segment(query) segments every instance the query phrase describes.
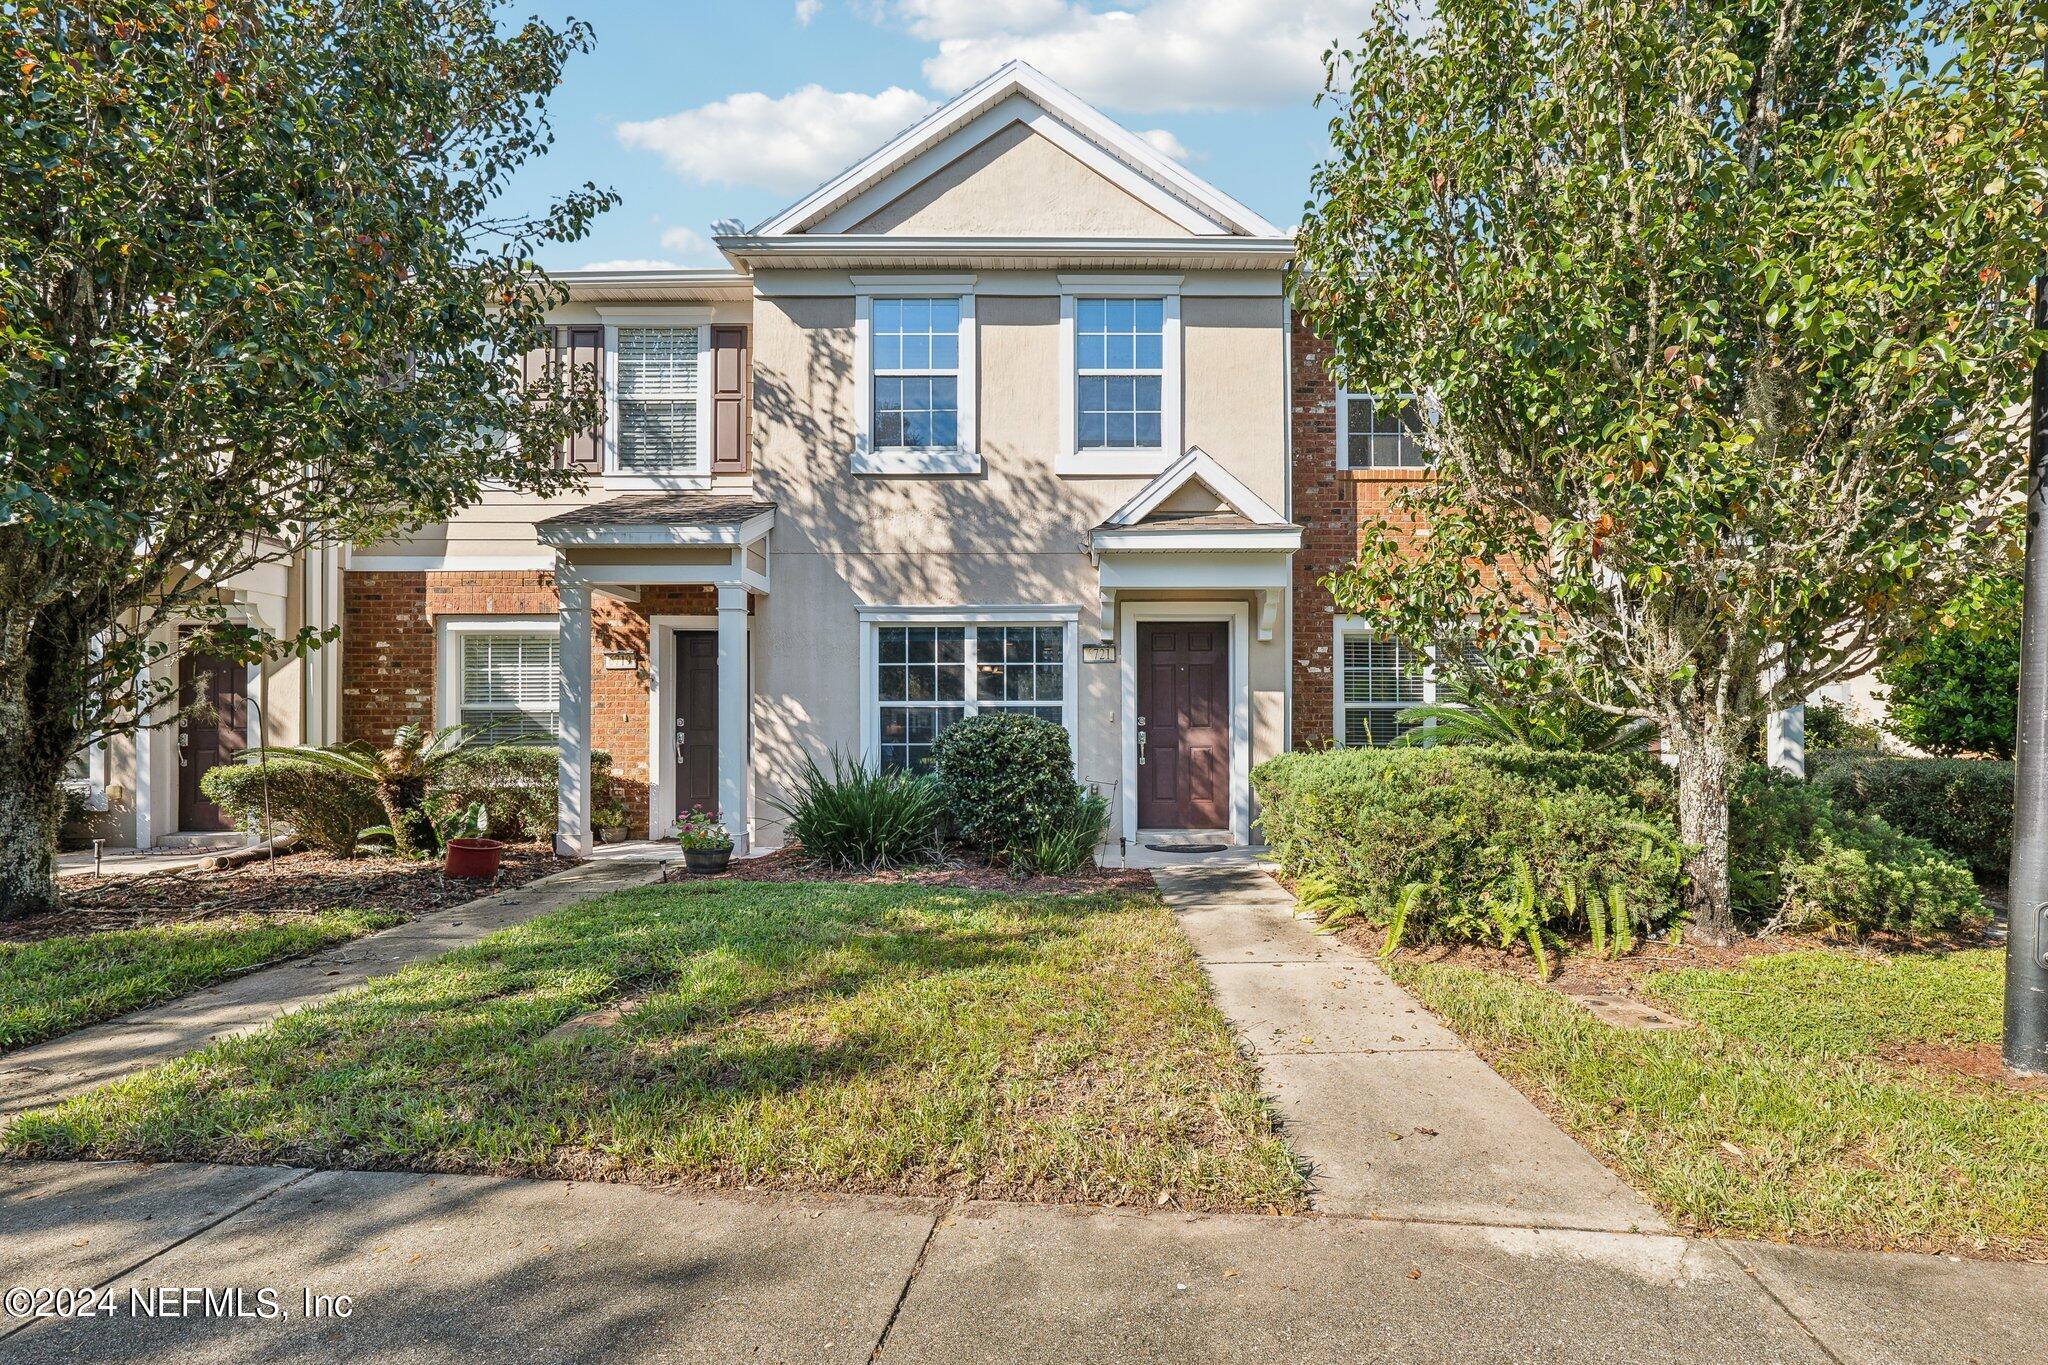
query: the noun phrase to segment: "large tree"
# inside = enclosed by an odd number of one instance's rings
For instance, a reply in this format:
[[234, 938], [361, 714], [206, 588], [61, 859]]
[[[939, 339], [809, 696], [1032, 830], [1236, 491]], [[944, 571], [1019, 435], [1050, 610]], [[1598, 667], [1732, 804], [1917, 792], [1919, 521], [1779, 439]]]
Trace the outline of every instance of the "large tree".
[[532, 216], [497, 209], [511, 176], [550, 143], [543, 105], [588, 29], [512, 20], [491, 0], [29, 0], [0, 8], [10, 99], [0, 130], [0, 781], [0, 918], [54, 905], [52, 861], [66, 760], [92, 739], [163, 721], [179, 705], [168, 684], [137, 681], [167, 648], [150, 639], [170, 622], [198, 624], [204, 648], [247, 656], [317, 645], [317, 635], [270, 642], [225, 616], [218, 584], [314, 544], [446, 516], [490, 481], [550, 492], [574, 477], [555, 465], [562, 438], [593, 423], [600, 400], [586, 378], [557, 373], [523, 384], [521, 360], [542, 343], [552, 290], [532, 259], [537, 244], [575, 239], [612, 197], [587, 185]]
[[2048, 130], [2038, 59], [2047, 30], [2041, 0], [1560, 0], [1438, 0], [1427, 20], [1386, 9], [1352, 47], [1332, 53], [1330, 153], [1315, 175], [1293, 286], [1305, 319], [1332, 343], [1336, 378], [1352, 389], [1416, 394], [1436, 473], [1408, 499], [1429, 529], [1409, 548], [1384, 529], [1330, 585], [1343, 606], [1454, 650], [1467, 639], [1600, 707], [1657, 723], [1676, 760], [1681, 832], [1690, 847], [1686, 908], [1708, 938], [1734, 933], [1727, 888], [1728, 791], [1744, 721], [1865, 668], [2008, 544], [2024, 457], [2023, 395], [2038, 337], [2028, 321], [2029, 278], [2041, 256]]

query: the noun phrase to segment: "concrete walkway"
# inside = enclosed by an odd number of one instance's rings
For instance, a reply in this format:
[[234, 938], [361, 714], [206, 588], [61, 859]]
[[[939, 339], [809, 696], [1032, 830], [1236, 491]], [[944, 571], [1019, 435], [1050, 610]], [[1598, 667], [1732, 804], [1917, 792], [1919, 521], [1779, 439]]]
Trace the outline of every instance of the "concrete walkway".
[[24, 1110], [51, 1104], [134, 1071], [189, 1052], [214, 1038], [252, 1031], [288, 1011], [321, 1001], [355, 986], [587, 897], [658, 880], [661, 865], [650, 860], [585, 863], [513, 890], [438, 911], [323, 952], [229, 980], [219, 985], [0, 1057], [0, 1125]]
[[1294, 899], [1259, 868], [1226, 866], [1156, 872], [1155, 877], [1211, 981], [1219, 1006], [1253, 1052], [1284, 1125], [1284, 1137], [1310, 1165], [1314, 1207], [1326, 1212], [1477, 1224], [1618, 1232], [1667, 1230], [1648, 1203], [1574, 1142], [1364, 955], [1332, 938], [1318, 935], [1294, 913]]
[[[2036, 1359], [2048, 1267], [1786, 1248], [1642, 1235], [1324, 1217], [1200, 1216], [972, 1202], [817, 1196], [753, 1196], [462, 1176], [113, 1163], [0, 1163], [0, 1286], [105, 1288], [94, 1317], [59, 1320], [0, 1310], [0, 1356], [12, 1361], [599, 1361], [1372, 1361], [2006, 1362]], [[348, 1295], [347, 1315], [308, 1316], [306, 1295]], [[214, 1289], [214, 1308], [181, 1292]], [[284, 1316], [264, 1319], [264, 1289]], [[240, 1317], [222, 1290], [242, 1290]]]

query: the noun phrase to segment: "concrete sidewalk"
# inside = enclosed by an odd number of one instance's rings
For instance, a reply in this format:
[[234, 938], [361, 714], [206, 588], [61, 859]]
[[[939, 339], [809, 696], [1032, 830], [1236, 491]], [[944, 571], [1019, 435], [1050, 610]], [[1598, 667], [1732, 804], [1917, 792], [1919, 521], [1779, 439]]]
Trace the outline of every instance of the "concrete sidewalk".
[[[804, 1361], [1516, 1361], [1547, 1360], [2000, 1362], [2036, 1359], [2048, 1268], [1688, 1240], [1671, 1236], [1321, 1217], [1209, 1216], [861, 1197], [736, 1195], [459, 1176], [110, 1163], [0, 1164], [0, 1285], [111, 1289], [95, 1318], [0, 1317], [0, 1358], [25, 1361], [573, 1360]], [[348, 1295], [347, 1315], [307, 1316], [307, 1295]], [[215, 1311], [177, 1291], [215, 1289]], [[260, 1291], [271, 1290], [281, 1316], [265, 1321]], [[242, 1317], [218, 1291], [242, 1289]]]
[[1365, 956], [1333, 938], [1318, 935], [1296, 914], [1294, 899], [1261, 869], [1228, 866], [1156, 872], [1156, 878], [1210, 980], [1219, 1006], [1254, 1053], [1289, 1144], [1310, 1166], [1314, 1207], [1325, 1212], [1466, 1223], [1619, 1232], [1668, 1230], [1648, 1203], [1579, 1146]]
[[580, 900], [659, 879], [661, 864], [649, 861], [588, 862], [509, 891], [440, 910], [337, 947], [230, 980], [198, 992], [0, 1057], [0, 1125], [27, 1109], [49, 1105], [132, 1072], [194, 1050], [213, 1038], [251, 1031], [292, 1010], [316, 1003], [360, 984]]

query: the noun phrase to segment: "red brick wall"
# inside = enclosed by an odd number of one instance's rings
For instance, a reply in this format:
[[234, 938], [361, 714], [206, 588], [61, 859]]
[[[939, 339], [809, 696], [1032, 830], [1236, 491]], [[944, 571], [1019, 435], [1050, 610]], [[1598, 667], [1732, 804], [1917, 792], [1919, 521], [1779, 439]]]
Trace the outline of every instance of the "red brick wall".
[[1337, 419], [1336, 389], [1325, 369], [1330, 350], [1296, 318], [1292, 341], [1291, 413], [1293, 454], [1292, 485], [1294, 518], [1304, 528], [1302, 549], [1294, 558], [1293, 629], [1294, 702], [1292, 743], [1295, 748], [1327, 748], [1333, 740], [1333, 655], [1335, 604], [1318, 580], [1353, 561], [1361, 539], [1359, 527], [1387, 514], [1404, 540], [1412, 533], [1413, 521], [1391, 506], [1395, 495], [1421, 477], [1409, 471], [1338, 470], [1336, 451]]
[[[434, 723], [436, 652], [434, 617], [441, 615], [553, 615], [559, 608], [550, 573], [538, 571], [483, 572], [351, 572], [345, 575], [342, 648], [343, 738], [386, 742], [399, 725]], [[638, 603], [626, 603], [605, 595], [593, 596], [592, 746], [613, 756], [614, 793], [629, 812], [637, 830], [644, 829], [647, 812], [650, 616], [714, 614], [715, 594], [709, 587], [667, 586], [643, 589]], [[642, 661], [637, 670], [605, 671], [604, 652], [634, 650]]]

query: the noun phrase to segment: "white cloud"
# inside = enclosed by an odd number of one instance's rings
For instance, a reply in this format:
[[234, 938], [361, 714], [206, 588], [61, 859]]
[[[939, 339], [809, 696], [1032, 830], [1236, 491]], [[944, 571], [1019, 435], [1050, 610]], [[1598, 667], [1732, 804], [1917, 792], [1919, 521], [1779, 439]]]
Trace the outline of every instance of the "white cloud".
[[795, 7], [795, 17], [799, 26], [808, 26], [821, 10], [822, 6], [822, 0], [796, 0]]
[[676, 226], [664, 230], [658, 239], [662, 248], [687, 264], [697, 266], [708, 266], [724, 264], [713, 244], [703, 235], [687, 227]]
[[934, 102], [918, 92], [895, 86], [875, 94], [833, 92], [811, 84], [780, 98], [752, 91], [653, 120], [620, 124], [616, 132], [624, 145], [658, 152], [675, 172], [703, 181], [789, 192], [811, 188], [873, 150], [935, 108]]
[[975, 38], [1004, 33], [1013, 34], [1029, 32], [1056, 24], [1067, 17], [1069, 7], [1065, 0], [892, 0], [886, 12], [904, 24], [914, 36], [928, 40]]
[[1161, 154], [1185, 164], [1200, 159], [1186, 147], [1172, 131], [1164, 128], [1156, 128], [1140, 132], [1136, 135]]
[[668, 260], [630, 258], [593, 262], [573, 268], [578, 271], [640, 271], [673, 270], [682, 268], [676, 263]]
[[[1065, 3], [1055, 20], [982, 32], [930, 33], [939, 40], [939, 51], [922, 64], [925, 78], [947, 94], [963, 90], [1009, 59], [1024, 59], [1090, 102], [1107, 107], [1148, 112], [1232, 109], [1305, 101], [1323, 86], [1323, 54], [1333, 40], [1354, 38], [1364, 27], [1375, 0], [1152, 0], [1128, 8], [1098, 12], [1078, 3]], [[953, 8], [942, 0], [919, 0], [934, 8]]]

